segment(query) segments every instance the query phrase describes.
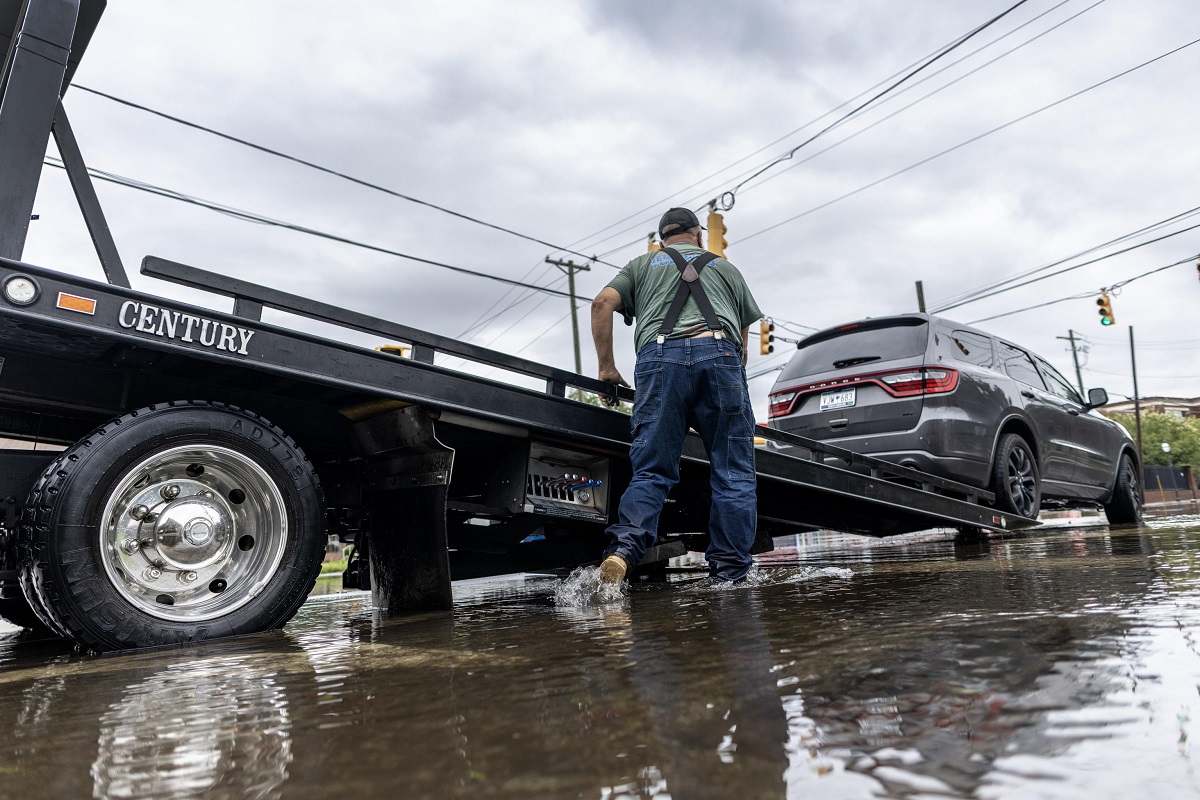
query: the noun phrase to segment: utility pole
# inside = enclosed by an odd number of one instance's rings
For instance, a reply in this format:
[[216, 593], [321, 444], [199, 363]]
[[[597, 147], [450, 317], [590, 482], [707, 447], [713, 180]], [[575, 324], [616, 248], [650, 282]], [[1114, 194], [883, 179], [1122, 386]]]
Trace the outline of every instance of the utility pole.
[[926, 307], [923, 289], [923, 281], [916, 281], [916, 289], [918, 304], [918, 311], [922, 313], [926, 313]]
[[1086, 391], [1082, 379], [1074, 331], [1069, 329], [1068, 333], [1068, 337], [1056, 337], [1057, 339], [1070, 341], [1074, 366], [1081, 397], [1086, 397]]
[[574, 352], [574, 364], [576, 373], [582, 374], [579, 328], [576, 311], [575, 273], [579, 271], [590, 271], [590, 266], [583, 264], [576, 264], [570, 260], [565, 261], [553, 259], [546, 257], [544, 262], [558, 267], [564, 271], [568, 277], [572, 328]]
[[[1138, 453], [1144, 466], [1145, 461], [1145, 456], [1143, 448], [1140, 412], [1140, 398], [1137, 381], [1136, 358], [1134, 338], [1134, 328], [1131, 324], [1129, 329], [1131, 362], [1135, 409], [1135, 419]], [[1144, 467], [1143, 468], [1143, 479], [1138, 481], [1143, 495], [1142, 499], [1144, 504]]]

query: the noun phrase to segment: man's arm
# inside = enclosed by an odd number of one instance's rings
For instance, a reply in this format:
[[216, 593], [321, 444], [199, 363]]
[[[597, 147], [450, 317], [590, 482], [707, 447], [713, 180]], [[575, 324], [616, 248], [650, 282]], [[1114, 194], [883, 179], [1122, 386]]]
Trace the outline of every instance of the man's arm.
[[748, 364], [748, 357], [749, 335], [750, 328], [745, 326], [742, 330], [742, 338], [743, 346], [741, 356], [741, 361], [744, 366]]
[[[604, 287], [592, 302], [591, 325], [592, 335], [596, 350], [598, 362], [598, 378], [603, 382], [625, 386], [629, 385], [620, 374], [615, 365], [613, 349], [613, 314], [623, 309], [623, 302], [619, 293], [611, 287]], [[605, 402], [612, 405], [609, 401], [606, 397]]]

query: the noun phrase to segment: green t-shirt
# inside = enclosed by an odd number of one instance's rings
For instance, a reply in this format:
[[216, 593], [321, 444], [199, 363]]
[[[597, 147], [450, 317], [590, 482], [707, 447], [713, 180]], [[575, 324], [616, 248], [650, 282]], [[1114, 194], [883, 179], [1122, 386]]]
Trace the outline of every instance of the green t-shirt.
[[[681, 280], [680, 273], [669, 255], [659, 250], [638, 257], [629, 262], [608, 285], [620, 294], [623, 305], [622, 313], [628, 325], [636, 318], [635, 341], [637, 350], [655, 341]], [[717, 258], [701, 270], [700, 280], [726, 335], [740, 346], [742, 330], [761, 318], [762, 313], [739, 271], [725, 258]], [[689, 294], [670, 338], [681, 338], [703, 332], [707, 327], [702, 314], [694, 299]], [[690, 244], [673, 244], [673, 248], [689, 261], [706, 251]]]

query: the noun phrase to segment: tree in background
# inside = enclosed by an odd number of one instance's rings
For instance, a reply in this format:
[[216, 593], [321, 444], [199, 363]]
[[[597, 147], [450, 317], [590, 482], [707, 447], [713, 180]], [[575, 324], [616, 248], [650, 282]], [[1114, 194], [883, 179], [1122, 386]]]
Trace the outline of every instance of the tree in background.
[[[1143, 455], [1146, 466], [1168, 466], [1167, 454], [1162, 451], [1161, 442], [1168, 442], [1171, 447], [1170, 461], [1174, 466], [1189, 465], [1200, 468], [1200, 418], [1187, 418], [1157, 413], [1142, 413], [1141, 419], [1143, 447], [1145, 451]], [[1110, 417], [1128, 430], [1131, 436], [1136, 440], [1136, 428], [1134, 415], [1121, 413]]]
[[[579, 389], [573, 389], [568, 393], [568, 398], [591, 405], [603, 407], [607, 407], [599, 395], [595, 393]], [[632, 404], [627, 401], [621, 400], [617, 406], [611, 408], [625, 414], [630, 415], [632, 412]]]

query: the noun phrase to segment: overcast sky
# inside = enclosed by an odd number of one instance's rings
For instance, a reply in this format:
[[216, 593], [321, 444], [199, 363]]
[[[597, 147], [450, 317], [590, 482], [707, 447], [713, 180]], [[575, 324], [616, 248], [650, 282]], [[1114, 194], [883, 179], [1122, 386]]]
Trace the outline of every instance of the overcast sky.
[[[862, 94], [1006, 9], [1016, 0], [808, 0], [443, 3], [190, 0], [122, 0], [111, 3], [76, 76], [76, 83], [217, 129], [603, 261], [578, 277], [585, 374], [595, 374], [587, 302], [634, 255], [669, 204], [699, 208], [871, 96]], [[1200, 206], [1199, 43], [1068, 100], [1072, 95], [1200, 38], [1196, 4], [1175, 0], [1031, 0], [913, 79], [911, 88], [823, 136], [741, 188], [727, 217], [730, 259], [742, 270], [765, 313], [798, 333], [862, 318], [917, 310], [914, 283], [922, 280], [929, 306], [1083, 251]], [[567, 368], [573, 363], [567, 300], [339, 244], [103, 183], [97, 187], [122, 257], [132, 272], [147, 253], [188, 263]], [[74, 89], [64, 101], [89, 166], [258, 214], [462, 267], [560, 289], [566, 278], [543, 258], [576, 256], [379, 193]], [[1136, 328], [1140, 394], [1200, 396], [1200, 283], [1194, 261], [1130, 283], [1115, 298], [1116, 327], [1101, 327], [1094, 298], [1100, 289], [1200, 253], [1200, 229], [946, 312], [951, 319], [970, 322], [1081, 293], [1086, 297], [980, 323], [981, 327], [1036, 350], [1073, 378], [1066, 335], [1073, 328], [1086, 344], [1084, 383], [1131, 396], [1129, 326]], [[101, 272], [62, 171], [46, 168], [24, 260], [98, 279]], [[136, 275], [134, 287], [227, 310], [230, 305]], [[633, 375], [632, 330], [618, 326], [618, 367]], [[760, 422], [776, 372], [750, 383]], [[752, 344], [751, 374], [786, 362], [790, 346], [765, 359]], [[1156, 231], [1156, 237], [1200, 223], [1200, 213]]]

